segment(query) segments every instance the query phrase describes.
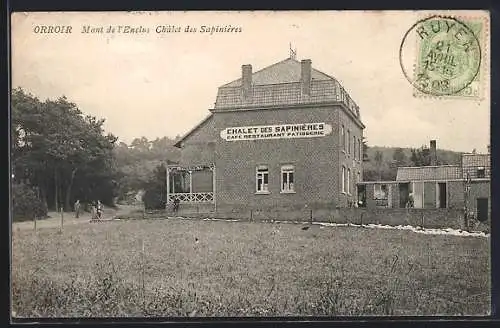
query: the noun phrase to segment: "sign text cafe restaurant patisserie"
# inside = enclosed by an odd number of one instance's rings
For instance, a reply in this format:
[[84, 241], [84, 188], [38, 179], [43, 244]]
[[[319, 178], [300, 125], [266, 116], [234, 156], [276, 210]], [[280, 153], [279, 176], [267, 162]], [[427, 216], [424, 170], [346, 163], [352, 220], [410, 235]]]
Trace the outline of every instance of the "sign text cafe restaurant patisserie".
[[176, 146], [182, 149], [180, 164], [167, 166], [168, 204], [179, 198], [182, 207], [190, 204], [205, 205], [216, 210], [223, 208], [263, 208], [332, 206], [346, 207], [355, 202], [357, 197], [356, 184], [362, 180], [362, 138], [364, 126], [361, 121], [358, 107], [335, 78], [312, 68], [310, 60], [297, 61], [292, 57], [253, 73], [250, 65], [243, 65], [241, 78], [219, 87], [215, 105], [206, 118], [177, 142]]

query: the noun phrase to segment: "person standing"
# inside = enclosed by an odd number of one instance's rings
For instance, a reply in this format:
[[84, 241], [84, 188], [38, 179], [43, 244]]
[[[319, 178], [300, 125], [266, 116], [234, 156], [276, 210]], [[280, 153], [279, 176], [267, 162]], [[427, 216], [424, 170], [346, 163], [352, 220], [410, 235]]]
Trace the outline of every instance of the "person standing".
[[99, 199], [97, 202], [97, 217], [99, 221], [102, 219], [102, 204]]
[[91, 214], [91, 218], [90, 222], [95, 222], [97, 220], [96, 207], [94, 202], [91, 202], [90, 205]]
[[177, 213], [179, 209], [180, 202], [179, 198], [175, 197], [173, 204], [173, 209], [174, 213]]
[[407, 208], [413, 208], [414, 206], [414, 199], [413, 192], [410, 192], [408, 197]]
[[80, 206], [80, 201], [78, 200], [77, 199], [74, 205], [75, 217], [78, 218], [79, 218], [80, 207], [81, 205]]

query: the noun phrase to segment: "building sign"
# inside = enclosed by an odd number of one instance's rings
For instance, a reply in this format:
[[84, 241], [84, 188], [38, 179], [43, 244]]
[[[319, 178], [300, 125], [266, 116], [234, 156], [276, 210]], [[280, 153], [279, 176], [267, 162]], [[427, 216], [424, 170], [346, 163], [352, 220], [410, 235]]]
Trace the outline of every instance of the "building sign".
[[221, 138], [227, 141], [252, 140], [281, 139], [323, 137], [330, 134], [332, 131], [332, 126], [324, 123], [301, 123], [299, 124], [291, 124], [269, 125], [252, 126], [230, 127], [223, 130], [220, 133]]

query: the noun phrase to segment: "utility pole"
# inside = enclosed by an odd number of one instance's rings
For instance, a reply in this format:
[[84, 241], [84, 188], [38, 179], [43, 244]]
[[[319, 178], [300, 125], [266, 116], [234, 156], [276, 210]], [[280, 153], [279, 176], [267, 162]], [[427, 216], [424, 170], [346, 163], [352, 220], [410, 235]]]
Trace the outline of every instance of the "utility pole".
[[470, 229], [469, 228], [469, 205], [470, 191], [470, 187], [471, 181], [469, 173], [466, 173], [465, 187], [464, 190], [464, 218], [466, 230]]

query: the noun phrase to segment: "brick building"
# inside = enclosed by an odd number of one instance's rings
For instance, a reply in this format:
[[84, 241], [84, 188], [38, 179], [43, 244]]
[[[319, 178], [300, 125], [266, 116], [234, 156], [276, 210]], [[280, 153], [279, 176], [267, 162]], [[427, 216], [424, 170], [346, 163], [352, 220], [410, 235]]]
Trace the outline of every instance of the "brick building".
[[475, 217], [481, 220], [485, 220], [490, 217], [491, 206], [490, 195], [490, 185], [491, 173], [490, 154], [484, 154], [468, 153], [462, 154], [460, 165], [437, 165], [436, 144], [434, 140], [430, 144], [431, 166], [413, 167], [398, 167], [396, 181], [385, 181], [361, 182], [358, 186], [359, 198], [364, 200], [364, 205], [369, 208], [383, 207], [388, 208], [403, 208], [407, 206], [410, 193], [413, 198], [413, 207], [425, 209], [438, 208], [465, 209]]
[[168, 166], [168, 204], [176, 198], [183, 204], [205, 204], [216, 209], [245, 207], [250, 208], [311, 207], [332, 206], [345, 207], [356, 200], [356, 184], [362, 180], [362, 142], [364, 125], [361, 121], [359, 108], [342, 86], [336, 79], [312, 67], [311, 59], [299, 61], [289, 58], [253, 73], [251, 65], [243, 65], [241, 78], [219, 87], [215, 105], [206, 118], [178, 141], [176, 146], [182, 149], [181, 162], [176, 166]]

